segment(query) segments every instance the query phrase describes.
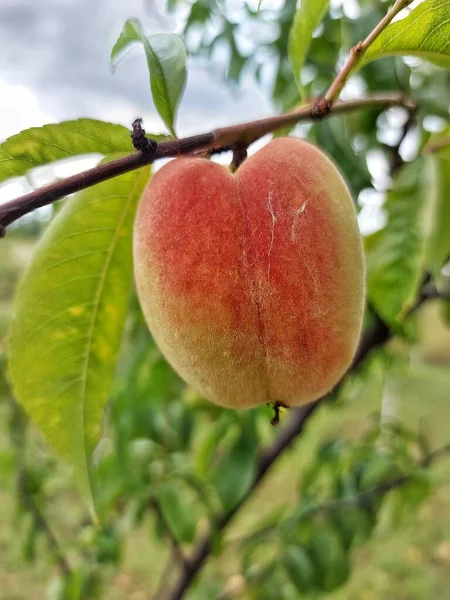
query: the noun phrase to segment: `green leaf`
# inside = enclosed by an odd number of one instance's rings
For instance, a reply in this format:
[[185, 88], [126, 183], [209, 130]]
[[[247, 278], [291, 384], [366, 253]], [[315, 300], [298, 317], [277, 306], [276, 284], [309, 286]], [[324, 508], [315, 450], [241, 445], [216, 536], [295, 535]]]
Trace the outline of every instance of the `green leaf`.
[[50, 226], [38, 246], [20, 287], [15, 309], [10, 351], [10, 370], [16, 397], [52, 446], [74, 467], [80, 488], [90, 501], [92, 494], [89, 465], [92, 452], [102, 433], [103, 409], [108, 399], [125, 321], [132, 278], [132, 230], [135, 208], [151, 171], [146, 167], [126, 174], [88, 189], [67, 201]]
[[374, 457], [367, 465], [362, 474], [359, 489], [363, 491], [371, 490], [379, 486], [389, 480], [394, 478], [397, 473], [392, 458], [387, 454], [381, 454]]
[[230, 421], [225, 411], [222, 416], [215, 423], [211, 424], [208, 428], [204, 428], [200, 433], [199, 441], [194, 460], [195, 462], [195, 469], [202, 478], [208, 478], [211, 470], [214, 455], [220, 442], [230, 426]]
[[345, 550], [339, 535], [332, 526], [328, 526], [324, 524], [318, 524], [316, 528], [312, 533], [309, 545], [309, 554], [318, 573], [317, 581], [321, 590], [330, 592], [343, 584], [348, 578], [350, 571], [348, 554]]
[[353, 134], [350, 128], [351, 122], [347, 117], [336, 119], [326, 120], [315, 124], [313, 130], [314, 141], [335, 160], [342, 172], [344, 177], [351, 187], [354, 198], [358, 195], [361, 189], [371, 186], [371, 179], [366, 162], [362, 157], [355, 154], [349, 141]]
[[92, 600], [99, 600], [103, 591], [103, 583], [98, 569], [95, 564], [87, 564], [87, 562], [82, 562], [63, 579], [60, 593], [56, 597], [60, 600], [81, 600], [88, 597]]
[[395, 55], [407, 55], [421, 57], [443, 68], [450, 69], [450, 5], [448, 0], [426, 0], [420, 4], [405, 18], [389, 25], [368, 49], [358, 66], [358, 68], [374, 60]]
[[22, 538], [22, 549], [23, 557], [26, 562], [34, 562], [36, 559], [36, 554], [38, 537], [41, 532], [36, 523], [34, 519], [28, 524], [27, 530]]
[[339, 534], [345, 549], [347, 550], [354, 544], [360, 541], [365, 541], [369, 536], [374, 524], [365, 511], [355, 506], [346, 506], [344, 505], [331, 512], [331, 519]]
[[409, 480], [399, 489], [404, 503], [404, 509], [415, 510], [420, 507], [430, 494], [432, 487], [432, 481], [429, 474], [424, 470], [418, 470], [417, 472], [410, 476]]
[[305, 92], [301, 83], [301, 72], [305, 62], [310, 45], [313, 33], [321, 22], [329, 6], [329, 0], [301, 0], [300, 5], [295, 14], [289, 36], [288, 47], [288, 57], [301, 98], [305, 98]]
[[111, 52], [111, 60], [114, 65], [122, 54], [133, 42], [139, 42], [143, 44], [150, 74], [150, 83], [154, 104], [172, 136], [176, 137], [174, 125], [177, 109], [186, 84], [186, 61], [187, 55], [184, 43], [178, 35], [172, 34], [156, 34], [147, 37], [144, 32], [140, 23], [137, 19], [131, 19], [125, 22], [123, 30], [113, 48]]
[[180, 488], [176, 489], [174, 483], [166, 483], [159, 495], [161, 506], [161, 510], [165, 520], [175, 538], [180, 541], [189, 543], [192, 542], [195, 536], [196, 524], [196, 520], [194, 517], [191, 506], [183, 504], [183, 497], [180, 493]]
[[203, 29], [206, 24], [211, 18], [212, 13], [216, 7], [214, 2], [210, 2], [210, 0], [196, 0], [192, 5], [191, 3], [190, 11], [188, 16], [184, 27], [183, 34], [185, 36], [193, 26], [203, 26]]
[[428, 161], [421, 159], [406, 165], [399, 171], [394, 183], [393, 188], [388, 194], [384, 207], [387, 214], [387, 224], [385, 228], [375, 233], [367, 239], [366, 252], [368, 296], [378, 314], [387, 322], [394, 325], [403, 317], [408, 308], [412, 305], [421, 280], [424, 260], [425, 236], [423, 217], [423, 212], [427, 199], [429, 174]]
[[103, 155], [119, 152], [132, 152], [133, 148], [130, 138], [130, 132], [123, 126], [91, 119], [84, 118], [78, 120], [68, 121], [25, 130], [9, 138], [0, 145], [0, 182], [12, 177], [22, 176], [32, 169], [59, 160], [85, 154], [96, 153]]
[[284, 551], [281, 560], [283, 566], [296, 590], [302, 594], [317, 588], [316, 580], [317, 576], [314, 565], [306, 550], [298, 546], [288, 546]]
[[227, 454], [217, 467], [215, 481], [224, 509], [228, 510], [235, 506], [245, 495], [254, 479], [256, 467], [256, 458], [257, 438], [254, 427], [254, 422], [249, 420], [249, 423], [244, 423]]
[[438, 277], [443, 265], [450, 259], [450, 152], [446, 149], [433, 155], [430, 159], [433, 176], [433, 184], [430, 188], [431, 229], [426, 249], [426, 262], [428, 270], [436, 277]]

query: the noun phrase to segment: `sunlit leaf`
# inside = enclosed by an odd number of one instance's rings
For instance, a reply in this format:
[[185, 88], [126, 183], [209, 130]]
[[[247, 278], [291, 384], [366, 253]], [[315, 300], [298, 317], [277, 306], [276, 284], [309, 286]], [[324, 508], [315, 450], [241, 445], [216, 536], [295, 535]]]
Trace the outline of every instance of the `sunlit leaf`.
[[394, 55], [403, 55], [418, 56], [444, 68], [450, 69], [450, 3], [446, 0], [426, 0], [420, 4], [405, 18], [390, 24], [368, 49], [360, 63], [360, 67], [374, 60]]
[[90, 457], [102, 433], [103, 410], [108, 398], [114, 372], [126, 315], [132, 275], [131, 242], [133, 220], [137, 202], [149, 176], [149, 168], [142, 168], [93, 187], [66, 201], [39, 244], [19, 290], [12, 331], [10, 353], [10, 370], [16, 397], [52, 446], [73, 466], [80, 486], [86, 497], [90, 498], [92, 483], [89, 478]]
[[298, 89], [301, 97], [305, 96], [304, 90], [301, 83], [301, 72], [304, 65], [311, 41], [312, 36], [315, 30], [321, 22], [329, 6], [329, 0], [302, 0], [295, 14], [289, 36], [288, 49], [288, 56]]
[[436, 152], [431, 158], [434, 180], [434, 185], [431, 186], [432, 193], [431, 198], [431, 229], [426, 250], [426, 262], [428, 270], [436, 277], [439, 275], [442, 267], [450, 258], [450, 143], [448, 148], [442, 148], [441, 152]]
[[82, 119], [62, 122], [58, 124], [51, 124], [25, 130], [9, 138], [0, 145], [0, 181], [23, 175], [33, 168], [59, 160], [92, 153], [104, 155], [119, 152], [132, 152], [133, 148], [130, 137], [130, 131], [121, 125], [109, 123], [92, 119], [82, 118]]
[[123, 30], [113, 48], [111, 52], [111, 61], [115, 64], [126, 49], [135, 42], [139, 42], [143, 44], [150, 74], [150, 83], [154, 104], [172, 136], [176, 137], [174, 125], [177, 109], [186, 84], [186, 49], [182, 39], [176, 34], [158, 34], [146, 36], [139, 21], [135, 19], [131, 19], [125, 22]]
[[417, 160], [402, 168], [396, 179], [392, 190], [388, 194], [384, 207], [387, 214], [387, 226], [369, 238], [370, 250], [366, 252], [368, 296], [378, 314], [389, 323], [394, 324], [413, 303], [423, 272], [425, 241], [426, 237], [423, 220], [424, 210], [429, 192], [429, 174], [428, 161]]

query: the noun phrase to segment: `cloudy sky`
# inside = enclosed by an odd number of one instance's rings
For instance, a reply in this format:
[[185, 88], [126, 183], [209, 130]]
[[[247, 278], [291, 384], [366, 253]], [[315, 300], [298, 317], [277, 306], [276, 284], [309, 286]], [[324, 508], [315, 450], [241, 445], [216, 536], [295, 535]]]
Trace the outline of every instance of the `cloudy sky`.
[[[82, 117], [89, 117], [120, 123], [128, 127], [137, 116], [144, 117], [144, 126], [148, 133], [165, 131], [164, 126], [152, 104], [146, 62], [143, 50], [138, 46], [121, 62], [113, 74], [109, 58], [111, 49], [128, 18], [135, 17], [141, 21], [147, 34], [177, 31], [177, 23], [164, 12], [164, 0], [43, 0], [36, 2], [29, 0], [0, 0], [0, 39], [2, 50], [0, 57], [0, 141], [27, 128]], [[271, 114], [270, 104], [251, 79], [247, 79], [239, 89], [226, 84], [216, 67], [190, 60], [187, 85], [178, 116], [177, 132], [181, 135], [189, 135], [236, 122], [255, 119]], [[29, 182], [22, 178], [0, 187], [0, 204], [51, 181], [56, 176], [63, 177], [95, 165], [95, 160], [86, 159], [55, 167], [44, 167], [34, 170]], [[265, 0], [270, 4], [278, 4], [280, 0]]]
[[[136, 17], [143, 23], [146, 32], [174, 31], [176, 23], [159, 12], [162, 3], [154, 0], [43, 0], [34, 3], [30, 0], [0, 0], [0, 37], [2, 48], [0, 60], [0, 93], [2, 101], [0, 120], [0, 140], [25, 128], [82, 116], [114, 121], [129, 125], [137, 115], [144, 116], [147, 131], [164, 129], [151, 103], [144, 52], [138, 47], [121, 63], [113, 75], [109, 60], [109, 53], [127, 18]], [[271, 113], [267, 102], [250, 80], [239, 91], [224, 84], [220, 74], [215, 74], [210, 67], [190, 63], [188, 82], [178, 119], [180, 134], [186, 134], [246, 119], [257, 118]]]

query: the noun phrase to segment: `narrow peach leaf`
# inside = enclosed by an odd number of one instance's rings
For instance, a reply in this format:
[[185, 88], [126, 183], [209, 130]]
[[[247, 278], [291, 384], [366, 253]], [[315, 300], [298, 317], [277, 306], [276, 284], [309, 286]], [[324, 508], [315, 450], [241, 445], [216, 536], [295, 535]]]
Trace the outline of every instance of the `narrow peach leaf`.
[[314, 32], [321, 22], [329, 6], [329, 0], [302, 0], [295, 14], [289, 35], [288, 48], [288, 54], [289, 60], [300, 95], [303, 99], [305, 95], [301, 80], [301, 72], [306, 60], [312, 37]]
[[16, 397], [50, 444], [74, 469], [82, 493], [90, 502], [92, 498], [92, 480], [90, 474], [91, 455], [102, 433], [103, 411], [109, 395], [124, 326], [132, 277], [132, 231], [135, 209], [150, 172], [146, 167], [97, 185], [68, 200], [49, 227], [39, 244], [21, 285], [16, 302], [10, 349], [10, 372]]
[[0, 182], [13, 177], [23, 176], [31, 169], [60, 160], [93, 153], [103, 155], [119, 152], [132, 152], [133, 148], [130, 137], [130, 131], [124, 126], [87, 118], [62, 122], [57, 124], [50, 124], [25, 130], [5, 140], [0, 146]]

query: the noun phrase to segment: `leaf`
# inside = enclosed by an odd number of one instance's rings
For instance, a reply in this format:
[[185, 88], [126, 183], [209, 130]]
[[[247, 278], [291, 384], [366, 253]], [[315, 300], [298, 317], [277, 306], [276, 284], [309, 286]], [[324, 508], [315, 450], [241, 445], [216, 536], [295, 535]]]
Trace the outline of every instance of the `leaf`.
[[432, 488], [432, 481], [429, 474], [424, 470], [418, 470], [416, 473], [412, 474], [408, 480], [399, 490], [400, 493], [403, 500], [403, 506], [407, 513], [413, 510], [418, 509], [429, 496]]
[[362, 474], [360, 485], [360, 491], [373, 490], [387, 481], [393, 479], [397, 473], [392, 458], [386, 454], [381, 454], [374, 457], [367, 465]]
[[349, 143], [352, 133], [349, 129], [349, 120], [344, 117], [339, 119], [324, 121], [315, 124], [313, 129], [314, 141], [329, 154], [336, 161], [343, 173], [344, 177], [350, 186], [354, 197], [357, 197], [361, 189], [371, 186], [371, 180], [366, 161], [360, 156], [356, 155]]
[[290, 580], [300, 594], [304, 594], [309, 591], [315, 590], [317, 586], [316, 579], [317, 576], [314, 565], [306, 550], [298, 546], [288, 546], [284, 551], [281, 560], [283, 566], [288, 575]]
[[345, 549], [348, 550], [354, 544], [360, 541], [365, 541], [369, 536], [374, 524], [367, 514], [361, 509], [355, 506], [350, 505], [337, 508], [331, 512], [331, 520], [339, 534]]
[[144, 32], [140, 23], [137, 19], [128, 19], [125, 24], [123, 30], [113, 48], [111, 52], [111, 60], [113, 64], [131, 43], [138, 42], [143, 43], [150, 75], [150, 81], [153, 100], [156, 108], [173, 137], [176, 137], [174, 125], [177, 109], [186, 84], [186, 61], [187, 55], [184, 43], [178, 35], [172, 34], [156, 34], [147, 37]]
[[342, 543], [339, 535], [333, 527], [322, 524], [318, 524], [312, 534], [309, 545], [309, 554], [311, 558], [318, 575], [317, 582], [321, 590], [330, 592], [340, 586], [348, 579], [350, 571], [349, 566], [349, 557]]
[[230, 426], [230, 421], [225, 411], [222, 416], [214, 423], [200, 432], [200, 436], [198, 446], [195, 455], [194, 463], [196, 472], [203, 478], [207, 478], [210, 473], [214, 455], [221, 440]]
[[438, 277], [443, 266], [450, 258], [450, 152], [446, 149], [433, 155], [430, 159], [434, 182], [434, 185], [430, 186], [431, 192], [430, 204], [432, 213], [431, 218], [432, 222], [431, 229], [426, 249], [426, 261], [427, 267], [434, 277]]
[[133, 148], [130, 138], [130, 132], [123, 126], [92, 119], [83, 118], [78, 120], [68, 121], [25, 130], [9, 138], [0, 145], [0, 182], [12, 177], [22, 176], [33, 168], [59, 160], [85, 154], [96, 153], [104, 155], [119, 152], [132, 152]]
[[253, 420], [243, 424], [228, 453], [217, 467], [215, 480], [221, 501], [225, 510], [228, 510], [235, 506], [245, 495], [254, 479], [256, 467], [256, 457], [257, 438]]
[[405, 18], [389, 25], [367, 50], [357, 68], [359, 68], [377, 59], [395, 55], [401, 55], [418, 56], [444, 68], [450, 69], [450, 4], [448, 0], [426, 0], [420, 4]]
[[173, 483], [166, 483], [159, 495], [161, 506], [161, 510], [165, 520], [175, 538], [180, 541], [189, 543], [194, 540], [196, 528], [196, 520], [194, 517], [191, 506], [183, 504], [183, 497], [175, 487]]
[[112, 382], [126, 315], [132, 275], [132, 257], [131, 244], [133, 220], [137, 202], [149, 176], [149, 168], [142, 168], [93, 187], [68, 200], [49, 227], [38, 246], [20, 287], [15, 309], [10, 348], [10, 370], [16, 397], [55, 450], [74, 467], [80, 488], [90, 501], [92, 497], [89, 463], [92, 452], [101, 435], [103, 414]]
[[428, 190], [428, 163], [421, 158], [413, 163], [405, 165], [399, 172], [394, 182], [393, 188], [388, 194], [384, 207], [388, 219], [386, 227], [368, 238], [366, 257], [368, 296], [374, 308], [384, 321], [394, 325], [404, 316], [406, 310], [412, 305], [421, 280], [424, 260], [425, 234], [422, 218]]
[[301, 72], [304, 65], [314, 31], [320, 24], [329, 6], [329, 0], [301, 0], [300, 5], [295, 14], [289, 35], [288, 48], [288, 56], [301, 99], [305, 97], [305, 92], [301, 83]]

